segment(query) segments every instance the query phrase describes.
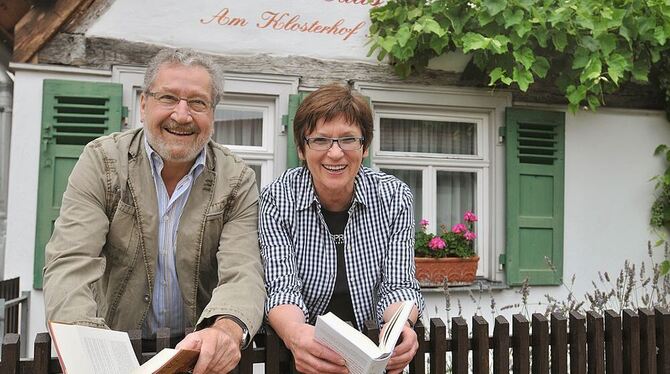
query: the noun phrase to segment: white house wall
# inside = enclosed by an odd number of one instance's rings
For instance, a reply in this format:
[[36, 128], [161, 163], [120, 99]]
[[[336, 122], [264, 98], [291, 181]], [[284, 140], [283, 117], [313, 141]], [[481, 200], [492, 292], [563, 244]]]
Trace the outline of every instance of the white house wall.
[[43, 295], [41, 290], [32, 290], [34, 250], [35, 246], [36, 217], [39, 165], [40, 138], [43, 79], [63, 79], [110, 82], [111, 72], [92, 71], [66, 68], [36, 69], [31, 65], [9, 65], [16, 75], [14, 90], [9, 176], [6, 249], [4, 267], [5, 278], [20, 277], [21, 290], [30, 290], [29, 352], [32, 352], [32, 343], [37, 333], [46, 331]]

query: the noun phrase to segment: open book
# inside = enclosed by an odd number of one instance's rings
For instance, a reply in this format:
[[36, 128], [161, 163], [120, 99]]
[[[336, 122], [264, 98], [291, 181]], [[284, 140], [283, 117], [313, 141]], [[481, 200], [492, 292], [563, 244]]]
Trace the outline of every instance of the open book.
[[191, 369], [196, 363], [199, 352], [188, 350], [163, 349], [147, 362], [140, 366], [132, 347], [128, 334], [124, 332], [90, 327], [59, 323], [50, 321], [47, 325], [58, 356], [62, 370], [66, 374], [116, 374], [120, 373], [141, 374], [169, 374], [185, 372]]
[[347, 367], [352, 374], [376, 374], [383, 373], [398, 339], [414, 305], [414, 301], [405, 301], [386, 324], [378, 346], [373, 343], [369, 338], [330, 312], [317, 318], [315, 329], [315, 339], [320, 343], [326, 346], [339, 354], [344, 358]]

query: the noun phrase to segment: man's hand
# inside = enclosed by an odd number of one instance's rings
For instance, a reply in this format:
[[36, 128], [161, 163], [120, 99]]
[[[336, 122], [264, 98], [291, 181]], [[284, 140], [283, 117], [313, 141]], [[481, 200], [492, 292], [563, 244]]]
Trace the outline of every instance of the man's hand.
[[408, 365], [415, 355], [418, 349], [418, 340], [415, 332], [409, 325], [405, 325], [402, 330], [398, 345], [395, 348], [386, 368], [387, 370], [387, 374], [391, 374], [402, 373], [403, 369]]
[[315, 327], [304, 323], [296, 327], [291, 335], [285, 342], [293, 355], [297, 371], [306, 374], [319, 374], [324, 373], [345, 374], [349, 372], [345, 366], [345, 361], [338, 354], [314, 340]]
[[241, 328], [233, 321], [224, 318], [216, 321], [212, 326], [192, 333], [186, 336], [176, 347], [176, 349], [188, 349], [201, 351], [199, 357], [192, 374], [219, 373], [227, 373], [233, 370], [241, 358], [240, 345], [243, 333]]

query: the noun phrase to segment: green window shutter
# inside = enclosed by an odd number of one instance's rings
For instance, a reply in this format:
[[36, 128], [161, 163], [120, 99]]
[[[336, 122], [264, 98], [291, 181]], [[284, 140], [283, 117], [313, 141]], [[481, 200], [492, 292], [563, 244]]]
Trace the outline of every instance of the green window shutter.
[[[293, 168], [301, 165], [301, 163], [297, 153], [296, 145], [294, 140], [293, 123], [297, 110], [300, 104], [309, 93], [310, 92], [301, 92], [301, 93], [289, 95], [289, 107], [286, 126], [287, 128], [287, 168]], [[369, 151], [369, 155], [363, 161], [363, 165], [370, 167], [371, 161], [371, 156]]]
[[[526, 278], [532, 285], [555, 285], [561, 282], [563, 267], [564, 157], [564, 138], [565, 116], [564, 112], [555, 112], [509, 108], [506, 112], [506, 250], [505, 260], [507, 283], [513, 285], [521, 284]], [[551, 261], [552, 267], [548, 264], [547, 259]]]
[[122, 117], [122, 84], [55, 80], [43, 80], [43, 98], [41, 136], [35, 252], [33, 288], [42, 289], [42, 269], [44, 265], [44, 249], [52, 233], [54, 223], [59, 214], [63, 192], [67, 186], [68, 177], [86, 144], [97, 137], [121, 130]]

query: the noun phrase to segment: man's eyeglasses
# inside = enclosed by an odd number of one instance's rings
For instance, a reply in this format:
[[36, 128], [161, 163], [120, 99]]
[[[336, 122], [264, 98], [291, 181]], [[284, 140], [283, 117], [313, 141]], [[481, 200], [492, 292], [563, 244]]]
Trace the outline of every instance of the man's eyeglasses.
[[304, 139], [307, 145], [310, 149], [320, 151], [324, 151], [328, 150], [332, 147], [334, 143], [337, 143], [340, 148], [344, 151], [358, 150], [362, 148], [364, 139], [363, 137], [346, 137], [338, 138], [316, 137], [305, 137]]
[[191, 112], [200, 113], [206, 112], [211, 109], [212, 105], [209, 101], [201, 98], [186, 98], [177, 96], [169, 93], [161, 92], [153, 92], [147, 91], [146, 94], [153, 97], [159, 103], [165, 107], [171, 109], [175, 107], [181, 100], [185, 100]]

